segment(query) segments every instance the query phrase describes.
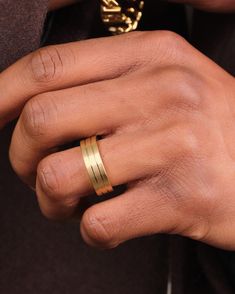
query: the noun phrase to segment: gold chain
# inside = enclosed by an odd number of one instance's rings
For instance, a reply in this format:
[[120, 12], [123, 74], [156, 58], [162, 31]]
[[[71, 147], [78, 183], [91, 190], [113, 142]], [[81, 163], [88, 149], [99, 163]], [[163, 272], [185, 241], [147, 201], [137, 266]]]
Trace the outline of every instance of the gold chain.
[[126, 33], [132, 31], [136, 29], [140, 20], [142, 16], [142, 12], [144, 4], [144, 0], [101, 0], [101, 16], [104, 23], [108, 30], [114, 35], [119, 34]]

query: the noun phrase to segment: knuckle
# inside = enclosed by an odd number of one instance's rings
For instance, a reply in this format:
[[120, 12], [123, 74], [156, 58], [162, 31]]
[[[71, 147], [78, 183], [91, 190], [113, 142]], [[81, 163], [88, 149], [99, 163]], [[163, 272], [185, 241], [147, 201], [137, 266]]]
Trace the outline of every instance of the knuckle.
[[42, 84], [46, 83], [50, 83], [58, 80], [61, 76], [63, 72], [63, 57], [62, 50], [58, 47], [60, 46], [49, 46], [40, 49], [33, 53], [32, 53], [30, 62], [32, 74], [35, 81]]
[[183, 163], [187, 158], [187, 160], [192, 159], [199, 156], [200, 152], [200, 140], [199, 140], [197, 135], [191, 124], [187, 124], [186, 126], [182, 126], [174, 127], [170, 132], [168, 136], [167, 141], [172, 146], [174, 146], [174, 151], [172, 155], [173, 159], [178, 161], [183, 159]]
[[21, 120], [23, 127], [27, 134], [31, 137], [41, 137], [46, 136], [49, 132], [53, 122], [56, 120], [57, 109], [54, 104], [52, 99], [50, 99], [46, 94], [42, 94], [35, 97], [28, 101], [24, 108], [21, 116]]
[[199, 78], [191, 71], [184, 67], [180, 66], [171, 66], [168, 72], [168, 76], [170, 84], [172, 85], [170, 91], [172, 91], [171, 100], [171, 105], [174, 107], [190, 111], [201, 111], [204, 99], [200, 93], [198, 89], [200, 89], [203, 87], [198, 87], [200, 82], [200, 78]]
[[188, 126], [182, 129], [179, 138], [180, 142], [179, 143], [181, 147], [181, 152], [184, 158], [193, 158], [196, 156], [198, 156], [200, 143], [195, 132], [192, 127]]
[[162, 41], [164, 43], [170, 44], [168, 43], [175, 45], [173, 44], [185, 42], [185, 39], [183, 37], [176, 33], [172, 31], [164, 30], [163, 31], [159, 31], [155, 32], [157, 31], [153, 32], [156, 34], [157, 33], [159, 37]]
[[174, 32], [168, 31], [163, 31], [160, 38], [161, 41], [163, 46], [162, 49], [166, 51], [173, 62], [179, 60], [177, 61], [181, 61], [181, 60], [186, 57], [184, 56], [189, 46], [188, 42], [183, 37], [178, 34]]
[[91, 207], [90, 209], [85, 212], [83, 218], [82, 224], [89, 241], [93, 244], [103, 247], [108, 248], [112, 248], [117, 246], [117, 243], [112, 233], [112, 225], [108, 219], [103, 215], [101, 216], [97, 214], [93, 210]]
[[60, 201], [64, 196], [62, 187], [64, 179], [63, 172], [62, 174], [61, 162], [57, 155], [53, 155], [46, 158], [44, 159], [39, 163], [37, 171], [37, 177], [40, 188], [50, 199], [56, 201]]
[[187, 41], [181, 36], [174, 32], [170, 31], [151, 31], [146, 34], [147, 40], [152, 46], [153, 48], [157, 48], [163, 55], [171, 56], [172, 58], [179, 52], [183, 51], [187, 43]]
[[[130, 39], [133, 44], [133, 36], [136, 43], [137, 48], [138, 46], [138, 57], [141, 61], [141, 65], [152, 65], [156, 64], [156, 60], [161, 62], [164, 61], [170, 64], [175, 63], [180, 59], [181, 60], [183, 56], [182, 52], [183, 52], [185, 47], [187, 43], [185, 39], [179, 35], [173, 32], [169, 31], [150, 31], [146, 32], [133, 32], [126, 38], [130, 38]], [[132, 54], [136, 54], [133, 52], [132, 50]]]

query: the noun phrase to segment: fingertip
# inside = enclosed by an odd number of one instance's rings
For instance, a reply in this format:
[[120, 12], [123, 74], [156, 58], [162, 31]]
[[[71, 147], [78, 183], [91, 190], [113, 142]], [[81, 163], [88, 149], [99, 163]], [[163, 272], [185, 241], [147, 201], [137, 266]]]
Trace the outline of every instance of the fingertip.
[[115, 231], [112, 227], [111, 223], [111, 219], [107, 219], [104, 214], [100, 216], [98, 209], [100, 205], [94, 205], [94, 206], [86, 210], [82, 218], [80, 225], [80, 229], [81, 235], [86, 244], [93, 247], [100, 249], [112, 249], [116, 247], [121, 243], [118, 240], [116, 234], [115, 236]]
[[78, 199], [76, 199], [76, 202], [72, 202], [68, 203], [61, 201], [56, 200], [55, 198], [51, 198], [46, 195], [42, 187], [40, 182], [37, 177], [36, 184], [36, 193], [40, 209], [44, 217], [45, 216], [48, 220], [57, 221], [64, 221], [70, 219], [73, 215], [75, 211], [78, 204]]

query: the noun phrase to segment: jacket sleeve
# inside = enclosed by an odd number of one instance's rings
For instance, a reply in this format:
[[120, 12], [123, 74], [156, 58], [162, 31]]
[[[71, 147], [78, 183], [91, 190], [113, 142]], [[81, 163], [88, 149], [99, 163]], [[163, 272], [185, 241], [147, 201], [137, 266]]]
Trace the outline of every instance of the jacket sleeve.
[[48, 0], [7, 0], [3, 1], [0, 1], [0, 66], [0, 72], [21, 57], [25, 55], [34, 50], [40, 46], [40, 42], [43, 30], [44, 22], [46, 17], [48, 6]]

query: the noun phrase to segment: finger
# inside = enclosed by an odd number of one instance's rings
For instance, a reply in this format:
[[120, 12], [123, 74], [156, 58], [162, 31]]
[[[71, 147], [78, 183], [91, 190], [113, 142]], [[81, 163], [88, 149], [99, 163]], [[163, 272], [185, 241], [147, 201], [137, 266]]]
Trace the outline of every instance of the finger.
[[[36, 190], [41, 208], [45, 216], [54, 219], [63, 219], [69, 216], [73, 213], [80, 198], [94, 192], [90, 182], [89, 177], [84, 164], [80, 148], [77, 147], [72, 149], [50, 155], [41, 161], [38, 167], [37, 174], [37, 181]], [[155, 135], [154, 131], [144, 135], [139, 133], [128, 135], [126, 134], [116, 135], [100, 140], [98, 146], [111, 183], [114, 187], [140, 179], [152, 174], [155, 174], [163, 168], [167, 163], [167, 153], [169, 153], [165, 139], [160, 135], [158, 140], [154, 141]], [[155, 146], [154, 151], [152, 146]]]
[[[39, 161], [44, 157], [55, 151], [56, 147], [69, 142], [94, 135], [103, 135], [110, 134], [119, 127], [121, 123], [124, 124], [130, 119], [130, 111], [126, 106], [123, 110], [123, 96], [127, 95], [126, 91], [119, 90], [127, 84], [132, 87], [133, 91], [128, 95], [136, 96], [137, 92], [135, 85], [135, 80], [121, 81], [115, 80], [96, 83], [42, 95], [30, 100], [24, 109], [14, 131], [10, 148], [10, 156], [12, 165], [20, 177], [32, 185], [35, 180], [35, 172]], [[132, 112], [132, 118], [137, 117], [137, 113]]]
[[124, 194], [112, 199], [95, 205], [87, 209], [83, 216], [81, 223], [81, 233], [84, 239], [89, 245], [102, 248], [112, 248], [117, 246], [125, 241], [135, 238], [158, 233], [169, 233], [175, 230], [181, 219], [181, 212], [174, 207], [174, 202], [172, 201], [163, 193], [154, 189], [149, 188], [151, 184], [141, 183], [131, 188]]
[[137, 44], [139, 49], [144, 46], [139, 44], [139, 34], [131, 34], [132, 38], [125, 36], [120, 36], [109, 38], [104, 38], [97, 40], [90, 40], [71, 43], [64, 45], [57, 45], [43, 48], [27, 56], [20, 60], [0, 74], [0, 91], [2, 95], [0, 102], [0, 110], [1, 124], [5, 123], [17, 116], [25, 103], [30, 98], [40, 93], [69, 87], [106, 79], [110, 79], [119, 76], [137, 66], [136, 61], [139, 65], [144, 60], [146, 63], [148, 58], [144, 57], [139, 51], [134, 53], [131, 45]]
[[[158, 124], [160, 128], [160, 119], [162, 114], [166, 115], [166, 111], [162, 111], [163, 106], [173, 94], [169, 92], [168, 81], [163, 73], [157, 76], [158, 83], [156, 86], [155, 75], [150, 77], [145, 74], [145, 82], [142, 77], [136, 74], [131, 76], [82, 86], [50, 93], [40, 95], [29, 101], [26, 105], [21, 115], [14, 132], [10, 149], [10, 157], [12, 165], [19, 176], [26, 182], [32, 186], [35, 182], [35, 172], [39, 161], [44, 157], [55, 151], [57, 147], [69, 142], [94, 135], [106, 135], [111, 133], [120, 132], [122, 128], [129, 129], [137, 128], [149, 119], [149, 114], [152, 110], [152, 104], [147, 102], [143, 109], [139, 107], [145, 94], [150, 100], [153, 95], [159, 96], [154, 105], [156, 109], [155, 115], [159, 118]], [[152, 82], [153, 88], [148, 87]], [[169, 118], [168, 124], [172, 119]], [[175, 93], [175, 89], [171, 90]]]
[[[192, 58], [192, 49], [185, 40], [176, 34], [169, 32], [158, 31], [154, 32], [136, 32], [125, 35], [83, 41], [60, 45], [57, 45], [43, 48], [25, 57], [0, 74], [0, 92], [4, 94], [0, 101], [0, 126], [6, 123], [17, 116], [28, 99], [40, 93], [51, 91], [113, 78], [124, 75], [137, 70], [148, 65], [162, 66], [165, 64], [176, 64], [183, 61], [188, 64], [194, 64], [193, 59], [200, 60], [201, 54], [194, 50], [194, 58]], [[198, 60], [196, 65], [200, 66]], [[180, 54], [183, 49], [184, 54]]]

